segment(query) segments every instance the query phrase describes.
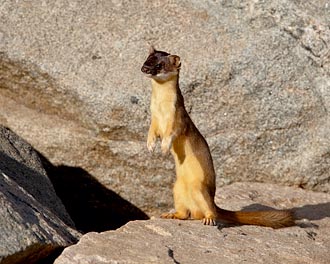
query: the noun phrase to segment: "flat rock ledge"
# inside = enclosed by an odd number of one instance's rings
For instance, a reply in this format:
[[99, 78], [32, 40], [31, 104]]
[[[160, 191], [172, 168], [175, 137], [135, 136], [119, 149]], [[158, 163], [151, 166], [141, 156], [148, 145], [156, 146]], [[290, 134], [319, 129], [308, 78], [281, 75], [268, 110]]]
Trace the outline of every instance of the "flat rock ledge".
[[275, 230], [270, 228], [251, 226], [236, 226], [220, 225], [216, 227], [204, 226], [198, 221], [187, 221], [156, 219], [144, 221], [133, 221], [116, 230], [99, 233], [93, 232], [85, 234], [78, 243], [65, 249], [62, 254], [55, 260], [55, 264], [80, 263], [216, 263], [329, 263], [330, 255], [330, 194], [317, 193], [289, 187], [252, 183], [237, 183], [218, 190], [217, 197], [217, 203], [228, 209], [260, 209], [264, 207], [283, 208], [292, 208], [298, 217], [297, 226]]

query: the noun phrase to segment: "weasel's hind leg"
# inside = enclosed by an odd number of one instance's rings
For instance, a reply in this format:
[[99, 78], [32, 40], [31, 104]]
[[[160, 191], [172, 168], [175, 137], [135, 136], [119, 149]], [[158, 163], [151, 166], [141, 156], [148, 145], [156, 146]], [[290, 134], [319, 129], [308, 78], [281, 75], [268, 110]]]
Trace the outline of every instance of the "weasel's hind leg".
[[211, 225], [215, 226], [216, 224], [216, 218], [217, 216], [215, 207], [214, 203], [211, 199], [210, 195], [209, 195], [205, 192], [199, 191], [195, 191], [193, 195], [196, 207], [199, 209], [194, 212], [192, 212], [192, 218], [197, 219], [201, 219], [203, 224], [206, 225]]
[[190, 212], [186, 204], [188, 203], [186, 201], [187, 199], [184, 186], [181, 181], [177, 181], [174, 186], [173, 192], [174, 196], [175, 212], [176, 213], [165, 213], [161, 215], [161, 218], [178, 219], [185, 220], [189, 218], [190, 216]]

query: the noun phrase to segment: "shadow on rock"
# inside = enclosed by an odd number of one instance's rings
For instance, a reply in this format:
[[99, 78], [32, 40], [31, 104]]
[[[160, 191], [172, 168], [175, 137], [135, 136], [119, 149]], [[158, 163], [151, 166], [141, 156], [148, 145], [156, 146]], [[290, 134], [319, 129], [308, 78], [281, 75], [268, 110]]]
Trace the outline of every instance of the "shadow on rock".
[[330, 217], [330, 202], [326, 203], [305, 205], [301, 207], [293, 208], [294, 213], [295, 212], [297, 219], [319, 220], [329, 217]]
[[143, 220], [148, 219], [148, 216], [138, 208], [101, 184], [91, 175], [86, 171], [80, 168], [64, 166], [55, 167], [48, 162], [46, 162], [45, 166], [48, 174], [58, 196], [59, 196], [75, 224], [77, 229], [84, 233], [92, 231], [96, 231], [99, 232], [117, 228], [133, 220]]

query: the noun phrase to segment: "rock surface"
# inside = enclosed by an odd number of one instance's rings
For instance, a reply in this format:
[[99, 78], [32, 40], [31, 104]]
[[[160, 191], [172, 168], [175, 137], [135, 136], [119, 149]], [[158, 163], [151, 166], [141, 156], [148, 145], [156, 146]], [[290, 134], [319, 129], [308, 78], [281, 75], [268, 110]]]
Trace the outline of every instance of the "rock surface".
[[275, 230], [268, 228], [249, 226], [241, 226], [237, 227], [221, 225], [217, 227], [204, 226], [198, 221], [185, 221], [157, 219], [146, 221], [137, 221], [131, 222], [117, 230], [100, 233], [92, 232], [83, 236], [78, 244], [66, 248], [60, 257], [56, 259], [55, 264], [77, 263], [81, 264], [96, 263], [222, 263], [288, 263], [292, 264], [311, 263], [328, 263], [330, 258], [330, 195], [292, 188], [273, 185], [246, 183], [237, 183], [223, 188], [217, 192], [218, 203], [229, 209], [260, 209], [262, 204], [272, 207], [281, 208], [293, 208], [299, 220], [299, 226]]
[[152, 157], [148, 154], [145, 145], [149, 116], [150, 82], [140, 74], [140, 68], [147, 55], [147, 44], [152, 43], [158, 48], [180, 55], [182, 60], [181, 87], [193, 120], [209, 142], [215, 163], [219, 186], [235, 181], [275, 182], [321, 191], [330, 191], [330, 122], [329, 118], [330, 86], [330, 44], [330, 6], [327, 0], [305, 1], [202, 1], [188, 0], [178, 2], [168, 1], [85, 1], [77, 0], [68, 2], [63, 0], [42, 2], [1, 0], [0, 13], [0, 122], [14, 129], [54, 163], [83, 168], [101, 183], [148, 213], [157, 213], [171, 207], [172, 200], [170, 188], [174, 173], [172, 160], [159, 154]]
[[45, 207], [47, 207], [67, 224], [71, 226], [75, 226], [61, 201], [56, 194], [53, 186], [46, 172], [39, 155], [33, 148], [33, 147], [9, 129], [0, 125], [0, 169], [2, 173], [6, 175], [19, 186], [31, 195], [37, 201]]
[[81, 234], [73, 229], [74, 225], [70, 217], [67, 213], [61, 201], [57, 196], [51, 183], [46, 174], [39, 157], [32, 147], [10, 130], [0, 126], [0, 242], [0, 260], [1, 264], [30, 263], [35, 263], [39, 260], [48, 256], [56, 251], [77, 241]]

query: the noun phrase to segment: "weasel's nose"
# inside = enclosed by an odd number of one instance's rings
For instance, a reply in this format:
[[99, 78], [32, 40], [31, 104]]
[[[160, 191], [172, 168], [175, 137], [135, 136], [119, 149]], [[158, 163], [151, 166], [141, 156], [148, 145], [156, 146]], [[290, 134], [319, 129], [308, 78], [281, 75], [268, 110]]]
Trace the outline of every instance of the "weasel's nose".
[[150, 74], [151, 73], [151, 69], [147, 67], [144, 65], [143, 65], [141, 69], [142, 72], [146, 74]]

